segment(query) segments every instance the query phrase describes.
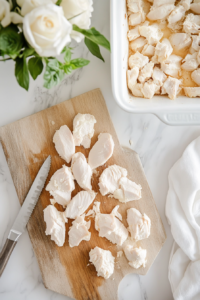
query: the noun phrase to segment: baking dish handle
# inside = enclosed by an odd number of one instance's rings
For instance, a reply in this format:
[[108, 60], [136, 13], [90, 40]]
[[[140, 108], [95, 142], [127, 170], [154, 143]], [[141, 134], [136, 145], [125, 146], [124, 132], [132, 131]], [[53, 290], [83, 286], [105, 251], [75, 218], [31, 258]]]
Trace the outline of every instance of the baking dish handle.
[[168, 125], [176, 126], [178, 125], [183, 126], [183, 125], [187, 126], [192, 125], [200, 125], [200, 110], [196, 110], [198, 111], [178, 112], [164, 112], [154, 113], [159, 119]]

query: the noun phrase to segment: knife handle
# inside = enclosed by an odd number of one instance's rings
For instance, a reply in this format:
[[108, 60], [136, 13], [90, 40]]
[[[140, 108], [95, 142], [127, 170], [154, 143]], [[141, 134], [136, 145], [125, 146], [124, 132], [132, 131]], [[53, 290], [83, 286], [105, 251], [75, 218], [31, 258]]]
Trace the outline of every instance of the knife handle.
[[7, 239], [0, 254], [0, 278], [6, 266], [12, 252], [15, 247], [15, 246], [17, 242], [17, 241], [10, 240], [8, 237]]

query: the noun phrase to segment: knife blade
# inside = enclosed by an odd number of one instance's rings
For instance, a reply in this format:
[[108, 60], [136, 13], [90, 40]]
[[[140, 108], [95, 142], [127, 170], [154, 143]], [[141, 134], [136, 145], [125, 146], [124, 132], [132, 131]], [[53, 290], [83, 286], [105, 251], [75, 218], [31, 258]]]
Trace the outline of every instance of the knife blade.
[[9, 235], [3, 248], [0, 254], [0, 276], [1, 276], [5, 268], [11, 254], [19, 238], [24, 231], [31, 215], [33, 211], [41, 193], [44, 187], [47, 177], [49, 173], [51, 162], [51, 156], [48, 156], [47, 158], [41, 167], [28, 193], [18, 214], [16, 218], [10, 231]]

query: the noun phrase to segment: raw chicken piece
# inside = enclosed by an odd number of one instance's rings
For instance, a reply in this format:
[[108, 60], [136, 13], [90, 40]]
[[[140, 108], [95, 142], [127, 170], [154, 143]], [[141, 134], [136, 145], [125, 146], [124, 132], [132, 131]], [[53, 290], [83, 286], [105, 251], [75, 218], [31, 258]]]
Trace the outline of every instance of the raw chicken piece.
[[169, 98], [172, 100], [174, 100], [179, 92], [180, 90], [180, 84], [182, 84], [181, 80], [179, 80], [175, 78], [168, 77], [168, 78], [164, 83], [162, 87], [162, 94], [168, 94]]
[[127, 0], [127, 5], [129, 10], [134, 13], [140, 12], [141, 8], [141, 0]]
[[71, 163], [72, 172], [74, 176], [75, 180], [76, 180], [80, 187], [86, 190], [91, 190], [92, 188], [91, 184], [92, 170], [87, 161], [85, 157], [82, 153], [78, 152], [79, 153], [75, 153], [72, 157], [72, 165]]
[[167, 77], [162, 70], [157, 67], [154, 67], [153, 72], [152, 78], [153, 78], [154, 83], [155, 83], [160, 86], [162, 86], [164, 82], [167, 78]]
[[156, 7], [157, 7], [167, 4], [174, 4], [175, 2], [175, 0], [154, 0], [153, 2], [153, 6]]
[[137, 80], [139, 73], [139, 69], [138, 67], [134, 67], [130, 70], [127, 70], [127, 75], [128, 87], [132, 92], [132, 90], [134, 87], [137, 81]]
[[191, 13], [187, 15], [185, 20], [183, 24], [183, 29], [186, 33], [195, 34], [199, 34], [200, 28], [200, 17], [199, 15], [195, 15]]
[[182, 50], [190, 46], [192, 42], [191, 37], [190, 38], [189, 34], [185, 33], [176, 33], [172, 34], [169, 38], [169, 40], [173, 48], [178, 51], [181, 50]]
[[192, 98], [200, 97], [200, 87], [185, 87], [183, 88], [186, 96]]
[[132, 70], [133, 67], [138, 67], [140, 69], [144, 67], [149, 61], [149, 58], [146, 56], [145, 56], [138, 52], [136, 52], [136, 53], [130, 56], [129, 59], [129, 66]]
[[146, 249], [142, 249], [141, 247], [137, 248], [132, 245], [127, 243], [123, 248], [125, 255], [128, 261], [129, 261], [129, 265], [134, 268], [137, 269], [142, 266], [145, 267], [147, 261], [146, 258], [147, 253]]
[[179, 4], [183, 6], [186, 11], [190, 9], [190, 5], [192, 1], [193, 0], [181, 0]]
[[192, 43], [192, 46], [191, 46], [195, 51], [199, 51], [200, 49], [200, 33], [197, 37], [197, 35], [192, 35], [192, 41], [193, 39]]
[[185, 58], [184, 58], [182, 62], [184, 63], [181, 66], [181, 68], [187, 71], [194, 71], [196, 68], [197, 70], [197, 68], [199, 64], [197, 60], [197, 52], [195, 52], [195, 53], [191, 55], [192, 54], [187, 54]]
[[139, 27], [139, 31], [140, 35], [146, 38], [148, 42], [148, 44], [153, 45], [157, 44], [163, 36], [163, 34], [158, 25], [156, 24], [154, 24], [150, 26], [147, 24], [148, 25], [143, 25]]
[[75, 188], [74, 182], [74, 178], [71, 172], [71, 168], [67, 167], [68, 166], [63, 165], [63, 167], [55, 172], [51, 178], [50, 181], [46, 187], [46, 191], [49, 191], [52, 196], [53, 196], [55, 201], [64, 207], [66, 207], [69, 202], [71, 199], [71, 193]]
[[167, 59], [170, 56], [173, 51], [173, 49], [168, 39], [166, 38], [165, 38], [161, 41], [163, 42], [158, 42], [155, 48], [155, 54], [152, 58], [152, 61], [156, 63], [160, 63]]
[[129, 31], [127, 35], [127, 36], [130, 42], [131, 41], [132, 41], [138, 38], [139, 36], [140, 38], [139, 30], [139, 26], [135, 26], [133, 29], [129, 30]]
[[154, 64], [153, 62], [150, 62], [148, 63], [144, 66], [140, 72], [138, 79], [141, 83], [143, 83], [148, 80], [148, 79], [152, 77], [153, 70]]
[[121, 245], [122, 245], [127, 238], [128, 236], [128, 232], [125, 226], [118, 219], [118, 218], [122, 219], [121, 215], [117, 212], [119, 206], [116, 206], [110, 214], [101, 214], [99, 208], [99, 206], [96, 206], [95, 227], [95, 229], [99, 232], [99, 236], [101, 237], [105, 237], [106, 238], [114, 244]]
[[164, 72], [164, 73], [173, 77], [178, 77], [180, 75], [181, 69], [181, 64], [182, 58], [183, 57], [172, 54], [173, 55], [170, 55], [168, 59], [161, 63], [161, 68]]
[[153, 97], [157, 89], [157, 85], [151, 80], [150, 80], [146, 82], [145, 82], [141, 90], [145, 98], [150, 99]]
[[196, 69], [198, 70], [193, 71], [191, 75], [192, 80], [199, 86], [200, 86], [200, 69]]
[[72, 225], [69, 230], [69, 246], [72, 247], [77, 246], [79, 245], [81, 241], [86, 240], [84, 241], [89, 241], [91, 237], [91, 232], [90, 234], [89, 230], [91, 223], [91, 221], [86, 222], [84, 219], [85, 215], [81, 215], [83, 216], [78, 216], [72, 223]]
[[64, 213], [65, 213], [66, 218], [74, 219], [83, 214], [88, 208], [96, 197], [96, 193], [92, 191], [82, 191], [78, 193], [72, 199], [69, 203]]
[[95, 267], [97, 272], [97, 276], [100, 276], [106, 278], [104, 279], [108, 279], [114, 272], [114, 262], [115, 258], [114, 258], [109, 250], [104, 250], [98, 247], [93, 248], [95, 249], [91, 249], [91, 250], [89, 253], [90, 261]]
[[137, 241], [140, 240], [148, 238], [150, 234], [151, 222], [151, 221], [147, 215], [146, 214], [142, 215], [138, 210], [134, 208], [131, 208], [127, 210], [127, 221], [129, 226], [128, 229], [131, 235], [131, 238]]
[[138, 25], [145, 21], [145, 14], [143, 10], [141, 8], [140, 12], [131, 14], [129, 17], [129, 25], [132, 26]]
[[108, 133], [100, 133], [98, 137], [98, 141], [96, 142], [92, 148], [89, 153], [88, 160], [89, 166], [90, 164], [91, 169], [94, 169], [105, 164], [112, 155], [114, 150], [114, 142], [112, 136]]
[[48, 205], [44, 210], [44, 220], [46, 223], [46, 229], [45, 234], [47, 235], [51, 235], [51, 240], [53, 240], [59, 247], [63, 246], [63, 245], [65, 241], [65, 219], [63, 213], [58, 211], [53, 205]]
[[117, 165], [113, 165], [111, 166], [110, 166], [103, 171], [99, 179], [99, 183], [100, 193], [104, 196], [108, 194], [113, 194], [115, 190], [119, 188], [119, 184], [118, 183], [120, 178], [122, 177], [126, 177], [127, 175], [127, 170]]
[[185, 14], [185, 8], [181, 5], [177, 6], [176, 6], [169, 16], [168, 18], [168, 22], [170, 26], [171, 25], [178, 22], [184, 18]]
[[140, 83], [136, 83], [131, 90], [133, 95], [136, 97], [143, 97], [142, 91], [141, 91], [143, 86], [144, 85]]
[[91, 140], [94, 134], [94, 125], [96, 122], [96, 120], [94, 116], [89, 114], [82, 114], [78, 113], [75, 117], [73, 121], [73, 134], [75, 146], [79, 146], [82, 145], [85, 149], [90, 148]]
[[125, 177], [123, 177], [119, 180], [119, 184], [120, 188], [114, 191], [113, 197], [124, 203], [135, 200], [139, 200], [141, 197], [141, 191], [142, 187], [134, 182]]
[[155, 47], [151, 45], [146, 44], [143, 49], [141, 53], [145, 56], [150, 56], [150, 57], [154, 55], [155, 51]]
[[147, 17], [148, 19], [153, 21], [154, 20], [158, 20], [163, 19], [169, 15], [174, 8], [174, 5], [172, 4], [165, 4], [167, 5], [163, 5], [158, 7], [152, 6], [150, 11], [147, 15]]
[[72, 156], [75, 152], [75, 145], [73, 136], [70, 130], [67, 125], [62, 125], [59, 130], [58, 129], [54, 135], [53, 140], [54, 144], [55, 142], [55, 147], [59, 155], [68, 163], [70, 163]]
[[140, 37], [130, 42], [129, 47], [130, 45], [131, 50], [136, 52], [137, 51], [141, 51], [145, 44], [147, 44], [147, 42], [146, 38], [142, 37]]
[[191, 11], [197, 14], [200, 14], [200, 2], [196, 3], [192, 3], [190, 6]]

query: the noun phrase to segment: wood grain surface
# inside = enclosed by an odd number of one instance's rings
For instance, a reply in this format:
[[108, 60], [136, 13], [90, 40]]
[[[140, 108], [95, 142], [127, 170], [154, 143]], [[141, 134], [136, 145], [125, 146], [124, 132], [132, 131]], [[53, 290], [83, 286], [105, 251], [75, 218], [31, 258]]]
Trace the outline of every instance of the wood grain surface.
[[[100, 90], [96, 89], [13, 123], [0, 128], [0, 138], [20, 202], [22, 204], [31, 185], [45, 159], [50, 154], [52, 159], [52, 163], [47, 182], [57, 169], [61, 168], [66, 162], [60, 158], [55, 149], [52, 139], [55, 131], [65, 124], [72, 130], [73, 119], [77, 113], [88, 113], [94, 115], [97, 121], [95, 125], [95, 133], [92, 139], [92, 146], [97, 140], [98, 135], [102, 132], [109, 132], [112, 136], [115, 143], [114, 155], [103, 167], [98, 168], [99, 174], [109, 165], [117, 164], [127, 169], [129, 178], [142, 186], [142, 199], [123, 204], [113, 198], [103, 197], [99, 192], [95, 200], [101, 202], [101, 212], [109, 214], [116, 205], [120, 205], [119, 211], [123, 218], [123, 222], [127, 227], [126, 216], [127, 208], [134, 207], [147, 214], [152, 222], [151, 234], [149, 238], [138, 242], [138, 246], [146, 248], [148, 261], [145, 268], [134, 269], [129, 266], [124, 255], [117, 259], [116, 254], [119, 249], [105, 238], [99, 237], [98, 233], [94, 228], [94, 220], [91, 218], [91, 241], [82, 241], [78, 247], [70, 248], [68, 242], [68, 231], [71, 221], [66, 226], [66, 240], [63, 247], [58, 247], [45, 233], [46, 226], [43, 217], [43, 209], [50, 204], [48, 191], [43, 191], [27, 226], [28, 231], [41, 271], [45, 287], [52, 290], [78, 300], [111, 300], [117, 299], [118, 284], [127, 273], [132, 272], [145, 275], [149, 269], [164, 243], [166, 236], [164, 229], [137, 153], [128, 149], [123, 149], [120, 145], [103, 97]], [[89, 264], [89, 251], [96, 246], [109, 250], [116, 258], [115, 273], [107, 280], [97, 276], [94, 266]], [[98, 192], [98, 176], [93, 175], [92, 185], [94, 191]], [[86, 150], [82, 147], [76, 147], [76, 152], [80, 151], [88, 157], [89, 150]], [[72, 194], [73, 197], [81, 189], [76, 183], [76, 187]], [[62, 206], [56, 204], [57, 209], [63, 211]]]

